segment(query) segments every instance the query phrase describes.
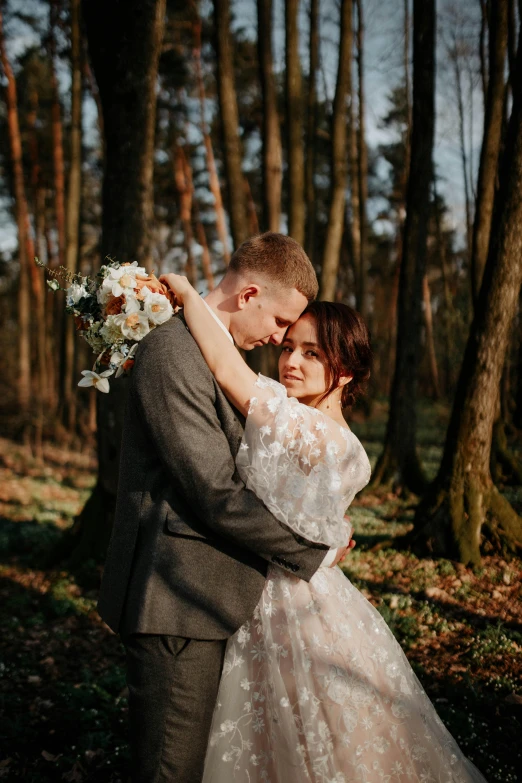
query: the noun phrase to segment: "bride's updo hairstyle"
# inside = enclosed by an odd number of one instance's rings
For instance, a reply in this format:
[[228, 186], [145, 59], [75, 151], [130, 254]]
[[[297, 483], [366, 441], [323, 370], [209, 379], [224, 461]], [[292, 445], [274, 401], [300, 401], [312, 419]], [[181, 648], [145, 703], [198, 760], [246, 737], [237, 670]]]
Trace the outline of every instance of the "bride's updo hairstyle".
[[364, 385], [370, 377], [372, 358], [372, 352], [369, 332], [365, 323], [359, 313], [347, 305], [341, 303], [314, 301], [308, 305], [301, 317], [308, 314], [314, 317], [317, 335], [317, 341], [323, 355], [328, 387], [322, 399], [324, 399], [339, 386], [340, 378], [348, 375], [353, 379], [343, 387], [341, 402], [343, 408], [351, 408], [364, 389]]

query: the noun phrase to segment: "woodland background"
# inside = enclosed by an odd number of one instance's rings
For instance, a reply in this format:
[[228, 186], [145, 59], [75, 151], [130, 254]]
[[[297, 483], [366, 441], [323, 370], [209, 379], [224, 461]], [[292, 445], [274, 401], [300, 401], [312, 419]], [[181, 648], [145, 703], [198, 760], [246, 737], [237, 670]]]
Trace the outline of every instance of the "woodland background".
[[[166, 0], [5, 0], [0, 3], [0, 356], [0, 522], [2, 639], [0, 643], [0, 778], [30, 780], [125, 781], [125, 690], [122, 649], [95, 613], [96, 595], [112, 521], [126, 381], [113, 383], [109, 396], [77, 389], [78, 373], [92, 361], [64, 314], [62, 295], [51, 292], [33, 258], [88, 276], [107, 258], [136, 261], [157, 273], [182, 270], [203, 293], [216, 285], [234, 249], [250, 234], [269, 229], [288, 233], [304, 245], [318, 273], [321, 298], [345, 301], [361, 310], [370, 325], [375, 357], [367, 398], [346, 416], [372, 457], [373, 479], [351, 509], [358, 546], [345, 571], [381, 611], [402, 644], [445, 722], [490, 781], [522, 780], [522, 757], [517, 740], [522, 726], [522, 609], [520, 598], [522, 531], [522, 88], [521, 3], [514, 0], [226, 0], [178, 3]], [[272, 373], [275, 355], [268, 348], [247, 357], [255, 368]]]

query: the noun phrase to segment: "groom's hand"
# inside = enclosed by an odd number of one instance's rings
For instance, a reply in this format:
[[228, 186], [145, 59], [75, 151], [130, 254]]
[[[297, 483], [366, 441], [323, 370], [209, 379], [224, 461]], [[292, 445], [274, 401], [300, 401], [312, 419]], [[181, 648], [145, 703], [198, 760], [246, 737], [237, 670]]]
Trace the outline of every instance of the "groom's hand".
[[356, 543], [354, 540], [350, 540], [347, 546], [338, 549], [336, 558], [334, 562], [332, 563], [330, 567], [334, 567], [343, 561], [348, 553], [355, 547]]
[[[347, 545], [338, 549], [336, 557], [334, 561], [329, 567], [334, 567], [343, 561], [349, 552], [356, 546], [356, 541], [351, 538]], [[345, 515], [345, 519], [349, 522], [349, 517]]]

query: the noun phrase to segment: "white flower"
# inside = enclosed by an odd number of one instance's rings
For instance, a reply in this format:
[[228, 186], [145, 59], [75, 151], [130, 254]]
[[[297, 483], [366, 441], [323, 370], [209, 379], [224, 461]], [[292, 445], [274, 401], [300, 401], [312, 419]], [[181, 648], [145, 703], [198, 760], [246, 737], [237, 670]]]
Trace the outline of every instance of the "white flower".
[[73, 306], [77, 304], [81, 298], [86, 297], [90, 295], [86, 287], [75, 282], [66, 290], [66, 303], [69, 307]]
[[111, 355], [110, 360], [110, 364], [116, 368], [118, 368], [123, 365], [127, 358], [124, 354], [119, 351], [114, 351]]
[[107, 344], [112, 345], [122, 342], [124, 338], [120, 324], [115, 320], [118, 316], [112, 315], [107, 317], [103, 325], [99, 331], [100, 336], [105, 340]]
[[385, 670], [387, 675], [392, 678], [398, 677], [399, 673], [399, 668], [397, 664], [398, 663], [392, 662], [387, 665]]
[[113, 374], [114, 370], [110, 369], [99, 374], [95, 372], [87, 370], [82, 371], [83, 378], [79, 381], [78, 386], [83, 387], [88, 387], [93, 386], [100, 392], [108, 393], [110, 388], [107, 378]]
[[109, 268], [109, 273], [105, 278], [98, 292], [98, 301], [102, 304], [106, 303], [110, 295], [117, 297], [123, 295], [128, 296], [134, 294], [134, 290], [136, 286], [136, 274], [146, 276], [146, 270], [138, 266], [136, 261], [131, 264], [126, 264], [117, 268], [113, 267]]
[[313, 433], [306, 430], [302, 430], [302, 434], [304, 442], [306, 445], [310, 445], [314, 444], [317, 440], [317, 438]]
[[302, 705], [308, 702], [310, 697], [310, 693], [307, 688], [304, 687], [299, 690], [298, 699], [299, 704]]
[[328, 697], [337, 704], [343, 705], [345, 701], [349, 699], [351, 695], [351, 685], [350, 681], [343, 670], [335, 666], [331, 666], [331, 678], [327, 688]]
[[134, 298], [129, 298], [126, 304], [124, 313], [114, 316], [114, 323], [118, 325], [125, 337], [138, 341], [147, 335], [150, 331], [149, 320], [146, 314], [140, 308], [138, 301]]
[[60, 289], [60, 286], [58, 282], [54, 279], [50, 280], [46, 280], [48, 286], [51, 290], [56, 291]]
[[272, 603], [270, 602], [266, 602], [264, 608], [264, 614], [270, 617], [274, 615], [276, 610]]
[[377, 753], [382, 754], [386, 752], [389, 749], [390, 745], [389, 741], [385, 737], [379, 736], [373, 739], [373, 748]]
[[410, 711], [405, 701], [398, 700], [394, 702], [393, 701], [391, 709], [394, 716], [398, 718], [402, 718], [409, 717]]
[[250, 632], [248, 631], [248, 627], [242, 626], [238, 632], [238, 643], [243, 649], [246, 644], [250, 639]]
[[167, 297], [162, 294], [150, 292], [146, 286], [142, 288], [142, 294], [146, 291], [144, 302], [144, 311], [150, 321], [155, 325], [159, 325], [167, 321], [173, 314], [173, 309]]
[[268, 409], [270, 413], [275, 413], [278, 409], [280, 406], [282, 401], [279, 397], [274, 397], [266, 401], [266, 406]]
[[330, 492], [334, 493], [339, 491], [342, 482], [341, 475], [337, 472], [332, 471], [332, 473], [330, 474], [328, 483]]
[[124, 363], [133, 357], [138, 347], [138, 343], [135, 343], [128, 352], [127, 345], [123, 346], [122, 351], [115, 351], [111, 354], [110, 365], [116, 368], [116, 373], [115, 378], [119, 378], [124, 372]]
[[358, 723], [358, 711], [354, 707], [349, 705], [343, 709], [343, 720], [346, 728], [349, 733], [353, 732]]

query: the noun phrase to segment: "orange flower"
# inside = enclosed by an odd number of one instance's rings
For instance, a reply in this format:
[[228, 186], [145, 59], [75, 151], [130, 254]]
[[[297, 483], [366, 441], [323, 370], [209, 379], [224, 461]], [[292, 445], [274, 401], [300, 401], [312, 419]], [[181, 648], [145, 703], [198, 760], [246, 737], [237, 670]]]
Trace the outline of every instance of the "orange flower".
[[111, 296], [108, 301], [106, 305], [106, 315], [115, 315], [120, 314], [125, 303], [125, 295], [118, 296], [120, 297]]
[[127, 372], [133, 367], [135, 361], [132, 357], [131, 359], [127, 359], [123, 364], [123, 369], [126, 373]]
[[167, 297], [173, 307], [176, 307], [176, 301], [175, 294], [166, 286], [158, 280], [154, 274], [145, 276], [136, 274], [137, 290], [138, 290], [137, 299], [142, 300], [145, 298], [141, 293], [141, 289], [145, 286], [153, 293], [158, 293]]

